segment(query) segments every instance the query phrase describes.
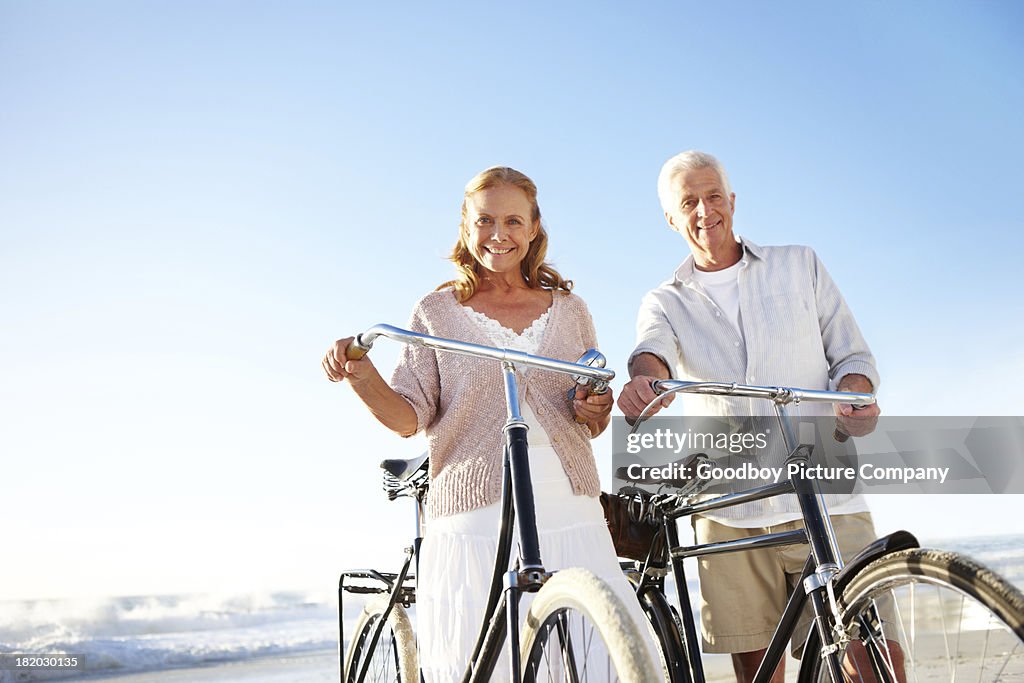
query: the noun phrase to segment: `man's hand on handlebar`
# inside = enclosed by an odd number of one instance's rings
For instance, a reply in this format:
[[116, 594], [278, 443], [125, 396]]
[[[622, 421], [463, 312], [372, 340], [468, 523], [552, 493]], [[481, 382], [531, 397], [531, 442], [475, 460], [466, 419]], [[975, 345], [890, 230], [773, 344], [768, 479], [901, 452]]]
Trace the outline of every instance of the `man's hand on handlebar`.
[[349, 359], [345, 353], [355, 338], [348, 337], [334, 342], [328, 350], [322, 361], [322, 366], [329, 380], [333, 382], [339, 382], [347, 379], [355, 385], [372, 376], [374, 369], [372, 364], [367, 355], [358, 360]]
[[[872, 433], [876, 427], [880, 410], [877, 403], [859, 407], [849, 404], [835, 404], [834, 409], [837, 419], [837, 432], [851, 436], [860, 437]], [[866, 393], [872, 393], [873, 387], [870, 381], [862, 374], [850, 374], [843, 376], [837, 386], [837, 391], [843, 392]]]
[[[624, 385], [618, 400], [618, 406], [625, 416], [629, 419], [635, 420], [649, 403], [658, 396], [653, 389], [651, 383], [661, 378], [645, 375], [637, 375]], [[669, 394], [662, 399], [660, 403], [652, 409], [651, 416], [663, 408], [669, 406], [674, 399], [674, 394]]]

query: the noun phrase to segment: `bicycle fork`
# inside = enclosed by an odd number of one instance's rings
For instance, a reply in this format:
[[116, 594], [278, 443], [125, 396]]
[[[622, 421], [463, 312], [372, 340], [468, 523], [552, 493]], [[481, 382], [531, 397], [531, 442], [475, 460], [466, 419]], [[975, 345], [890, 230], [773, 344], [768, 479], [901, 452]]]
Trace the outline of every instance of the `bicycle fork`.
[[[802, 589], [810, 602], [814, 616], [812, 628], [816, 628], [824, 645], [820, 654], [824, 659], [833, 683], [843, 683], [842, 669], [837, 654], [839, 647], [834, 641], [835, 636], [829, 625], [840, 618], [835, 612], [835, 601], [831, 591], [832, 581], [842, 567], [842, 559], [829, 517], [825, 514], [817, 482], [804, 477], [804, 469], [808, 464], [814, 447], [815, 437], [813, 425], [801, 424], [799, 435], [784, 404], [775, 403], [776, 412], [788, 454], [787, 465], [794, 464], [798, 466], [797, 472], [791, 479], [803, 516], [807, 541], [810, 546], [810, 555], [798, 590]], [[760, 674], [765, 661], [756, 673]], [[805, 433], [804, 427], [809, 427], [809, 433]]]
[[[835, 598], [835, 579], [844, 565], [835, 533], [822, 501], [817, 481], [804, 477], [804, 468], [808, 465], [814, 446], [813, 427], [809, 434], [797, 434], [785, 405], [776, 404], [776, 411], [788, 452], [787, 465], [792, 463], [798, 466], [797, 473], [791, 479], [805, 522], [805, 531], [811, 552], [802, 574], [800, 585], [814, 613], [812, 628], [817, 629], [822, 645], [821, 653], [804, 653], [804, 656], [818, 656], [822, 658], [832, 683], [844, 683], [845, 679], [839, 654], [850, 639], [841, 626], [843, 618]], [[876, 680], [885, 683], [893, 683], [888, 669], [881, 664], [877, 643], [870, 639], [869, 655]], [[767, 680], [774, 668], [782, 655], [781, 651], [767, 654], [755, 676], [755, 680]], [[784, 614], [783, 623], [788, 615], [795, 620], [800, 610], [799, 603], [790, 615], [790, 606], [804, 601], [794, 593]], [[860, 623], [860, 629], [866, 629], [870, 624]], [[766, 664], [772, 664], [771, 669], [764, 671]]]
[[536, 520], [535, 500], [530, 475], [527, 438], [528, 428], [520, 413], [518, 391], [515, 375], [515, 366], [506, 360], [502, 365], [505, 383], [508, 418], [503, 430], [505, 434], [512, 482], [512, 492], [516, 514], [515, 520], [519, 534], [521, 564], [518, 569], [507, 573], [506, 582], [508, 637], [510, 656], [511, 681], [521, 681], [521, 668], [519, 634], [519, 607], [522, 591], [537, 591], [547, 578], [542, 562]]
[[[510, 657], [511, 681], [522, 681], [519, 636], [519, 608], [522, 592], [536, 592], [548, 577], [542, 563], [536, 521], [535, 501], [530, 476], [527, 438], [528, 426], [521, 417], [514, 363], [505, 360], [502, 364], [508, 413], [503, 431], [505, 435], [505, 451], [508, 487], [503, 487], [502, 506], [517, 527], [520, 547], [520, 565], [515, 569], [504, 572], [503, 594], [499, 603], [493, 590], [494, 610], [487, 610], [493, 617], [481, 634], [471, 663], [462, 681], [481, 681], [489, 678], [495, 662], [500, 641], [506, 639]], [[498, 557], [503, 557], [507, 567], [508, 554], [501, 554], [501, 546], [507, 543], [511, 547], [511, 528], [500, 534]], [[495, 581], [499, 578], [496, 566]]]

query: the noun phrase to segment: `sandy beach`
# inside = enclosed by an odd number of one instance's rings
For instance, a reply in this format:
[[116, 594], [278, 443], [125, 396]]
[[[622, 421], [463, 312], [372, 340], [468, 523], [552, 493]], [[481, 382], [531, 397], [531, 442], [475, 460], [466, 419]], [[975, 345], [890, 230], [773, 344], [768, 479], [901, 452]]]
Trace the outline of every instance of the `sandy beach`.
[[[147, 672], [90, 676], [61, 680], [74, 680], [86, 683], [327, 683], [339, 680], [337, 653], [332, 649], [298, 655], [259, 657], [237, 662]], [[944, 655], [941, 640], [930, 637], [935, 633], [921, 633], [916, 647], [907, 654], [921, 680], [948, 679], [951, 665]], [[734, 680], [730, 658], [726, 655], [703, 655], [707, 683], [725, 683]], [[973, 657], [965, 654], [958, 658], [954, 666], [957, 674], [963, 674], [973, 680], [975, 676]], [[982, 642], [972, 642], [982, 634], [963, 634], [961, 653], [978, 652], [984, 648]], [[796, 682], [800, 662], [787, 656], [786, 671], [786, 683]], [[1010, 665], [1003, 673], [1012, 676], [1020, 675], [1021, 658], [1015, 657], [1001, 662]], [[989, 642], [990, 652], [1002, 650], [1004, 646], [1012, 642]]]
[[[334, 682], [338, 680], [337, 653], [332, 650], [316, 653], [284, 657], [268, 657], [218, 665], [119, 675], [106, 675], [77, 679], [89, 683], [319, 683]], [[733, 680], [731, 664], [727, 656], [709, 656], [704, 659], [708, 683], [722, 683]], [[788, 660], [787, 681], [795, 681], [797, 668], [794, 660]]]
[[334, 649], [320, 652], [297, 655], [254, 658], [245, 661], [198, 667], [115, 675], [103, 675], [76, 679], [90, 683], [319, 683], [334, 682], [339, 679], [337, 653]]

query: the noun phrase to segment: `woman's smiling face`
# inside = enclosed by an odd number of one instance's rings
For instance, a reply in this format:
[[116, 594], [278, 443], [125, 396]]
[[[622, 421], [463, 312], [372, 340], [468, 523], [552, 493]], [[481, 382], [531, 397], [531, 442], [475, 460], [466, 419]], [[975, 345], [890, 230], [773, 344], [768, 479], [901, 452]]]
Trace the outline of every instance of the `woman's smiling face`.
[[516, 186], [505, 183], [470, 194], [466, 199], [466, 222], [467, 228], [466, 243], [476, 261], [487, 270], [496, 273], [518, 272], [522, 261], [526, 256], [531, 242], [537, 235], [538, 227], [531, 219], [532, 205], [525, 192]]

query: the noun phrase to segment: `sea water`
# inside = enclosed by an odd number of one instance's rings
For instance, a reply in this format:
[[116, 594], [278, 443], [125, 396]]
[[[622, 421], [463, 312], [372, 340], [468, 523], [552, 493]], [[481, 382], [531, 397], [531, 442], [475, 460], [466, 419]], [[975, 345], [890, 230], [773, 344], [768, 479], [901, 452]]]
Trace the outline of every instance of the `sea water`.
[[[76, 671], [0, 671], [0, 682], [80, 679], [101, 674], [153, 672], [257, 659], [338, 650], [337, 598], [334, 589], [313, 592], [277, 592], [236, 596], [178, 595], [124, 597], [89, 600], [45, 600], [0, 602], [0, 653], [48, 654], [71, 653], [83, 656], [84, 667]], [[1024, 588], [1024, 535], [950, 539], [922, 539], [922, 546], [959, 551], [981, 562], [1020, 588]], [[346, 599], [346, 623], [350, 629], [360, 607], [358, 599]], [[697, 600], [696, 571], [688, 573], [690, 595]]]
[[79, 655], [84, 665], [76, 671], [36, 670], [0, 671], [0, 681], [72, 680], [92, 675], [152, 671], [201, 666], [271, 656], [286, 656], [337, 648], [337, 624], [336, 601], [329, 590], [321, 593], [283, 592], [234, 596], [190, 595], [145, 596], [87, 600], [43, 600], [0, 603], [0, 652], [25, 654], [64, 653]]

